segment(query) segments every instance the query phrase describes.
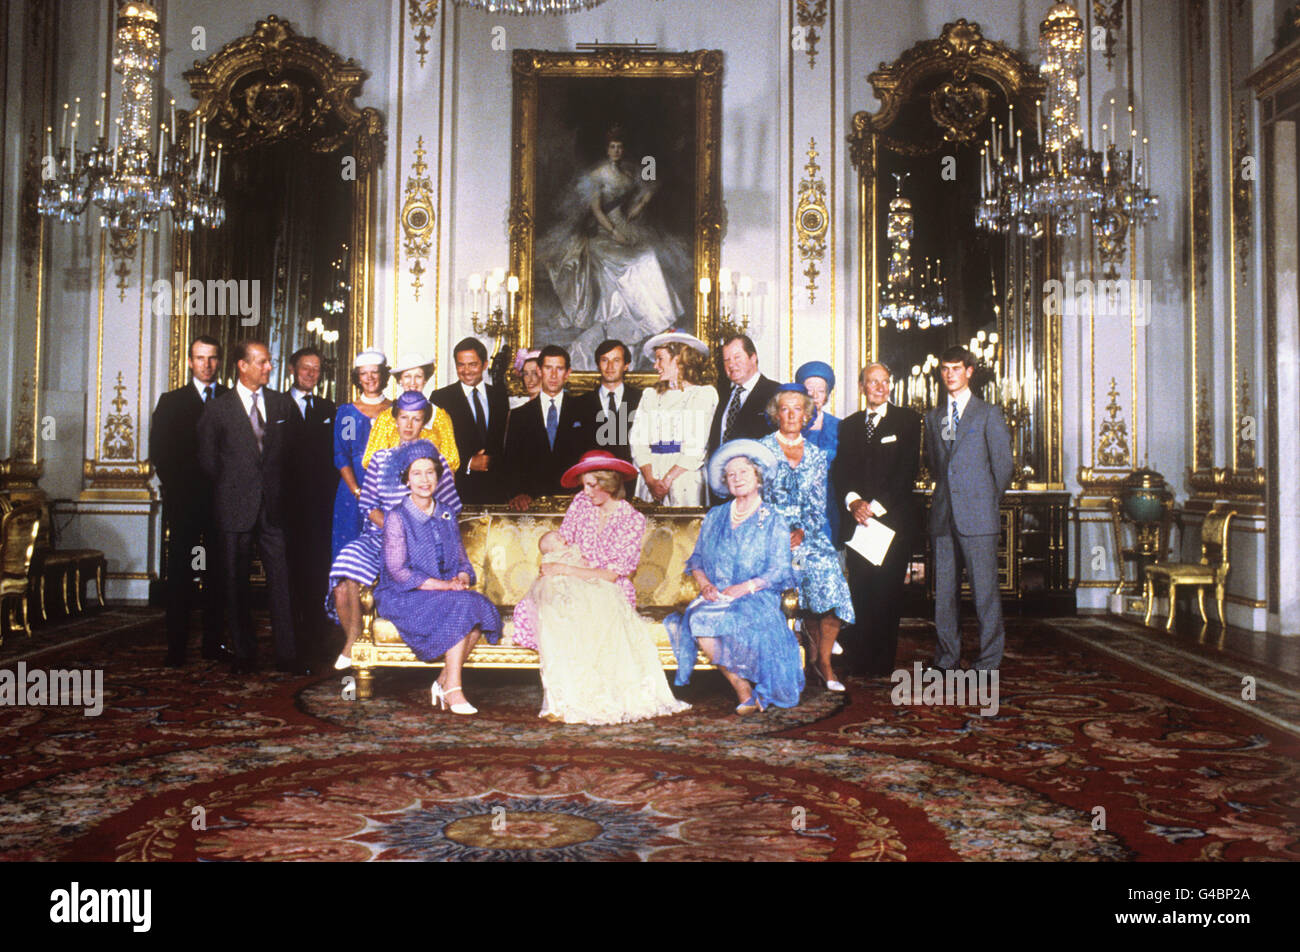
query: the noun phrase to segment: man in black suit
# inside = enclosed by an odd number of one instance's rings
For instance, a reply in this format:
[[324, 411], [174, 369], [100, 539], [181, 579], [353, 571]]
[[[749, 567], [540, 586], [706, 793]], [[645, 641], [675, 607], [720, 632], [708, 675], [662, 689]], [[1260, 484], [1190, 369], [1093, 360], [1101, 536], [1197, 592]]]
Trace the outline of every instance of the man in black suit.
[[253, 545], [257, 543], [266, 575], [277, 670], [299, 670], [293, 627], [283, 528], [286, 520], [283, 490], [285, 455], [295, 439], [290, 430], [298, 424], [297, 411], [289, 397], [266, 387], [273, 369], [268, 349], [260, 341], [242, 341], [234, 348], [238, 379], [236, 387], [214, 401], [203, 414], [198, 426], [199, 461], [214, 485], [214, 506], [220, 538], [228, 620], [233, 631], [234, 673], [250, 673], [256, 668], [256, 644], [251, 615], [250, 571]]
[[[708, 448], [709, 456], [722, 444], [737, 438], [759, 439], [776, 429], [766, 412], [767, 405], [780, 386], [760, 373], [757, 352], [752, 340], [745, 334], [729, 337], [722, 347], [723, 366], [731, 385], [719, 385], [719, 398], [711, 426]], [[710, 496], [719, 501], [710, 490]]]
[[538, 496], [572, 493], [560, 485], [560, 478], [591, 446], [590, 429], [577, 399], [567, 394], [563, 388], [569, 376], [569, 355], [563, 347], [548, 345], [539, 352], [542, 381], [540, 394], [511, 413], [505, 443], [509, 504], [515, 511], [526, 511]]
[[333, 464], [334, 401], [314, 393], [322, 373], [322, 355], [313, 347], [305, 347], [291, 355], [290, 365], [295, 381], [288, 394], [299, 414], [300, 425], [292, 427], [293, 445], [285, 460], [286, 541], [294, 630], [298, 640], [298, 656], [301, 660], [332, 659], [336, 653], [328, 648], [331, 627], [323, 608], [329, 577], [333, 504], [340, 475]]
[[874, 565], [850, 547], [846, 547], [847, 574], [857, 622], [843, 634], [848, 669], [852, 674], [879, 677], [890, 675], [894, 669], [905, 577], [919, 518], [913, 490], [919, 464], [923, 420], [914, 411], [888, 402], [892, 371], [884, 364], [872, 363], [860, 373], [860, 386], [867, 403], [866, 410], [855, 412], [839, 423], [837, 454], [831, 466], [832, 483], [837, 489], [843, 539], [849, 539], [857, 527], [876, 519], [896, 532], [881, 566]]
[[490, 385], [484, 379], [487, 362], [487, 349], [477, 338], [467, 337], [455, 345], [454, 357], [458, 381], [435, 391], [429, 399], [450, 416], [461, 465], [455, 474], [456, 491], [465, 505], [481, 505], [505, 502], [504, 446], [509, 408], [508, 396], [502, 388]]
[[[220, 361], [220, 345], [216, 339], [204, 334], [190, 344], [188, 361], [192, 376], [188, 384], [161, 395], [150, 421], [149, 455], [162, 485], [163, 517], [167, 528], [166, 625], [168, 638], [167, 665], [175, 667], [184, 664], [195, 575], [199, 573], [203, 579], [200, 603], [203, 621], [202, 655], [209, 660], [220, 660], [226, 653], [222, 646], [222, 607], [216, 567], [218, 548], [212, 509], [212, 484], [199, 465], [197, 425], [206, 404], [228, 390], [215, 379]], [[212, 571], [208, 571], [208, 558], [213, 560]]]
[[591, 449], [601, 448], [630, 463], [632, 459], [628, 437], [632, 423], [632, 417], [640, 401], [642, 390], [624, 382], [624, 376], [631, 363], [631, 352], [621, 341], [610, 339], [602, 342], [594, 352], [600, 378], [594, 390], [578, 398], [585, 419], [593, 435]]

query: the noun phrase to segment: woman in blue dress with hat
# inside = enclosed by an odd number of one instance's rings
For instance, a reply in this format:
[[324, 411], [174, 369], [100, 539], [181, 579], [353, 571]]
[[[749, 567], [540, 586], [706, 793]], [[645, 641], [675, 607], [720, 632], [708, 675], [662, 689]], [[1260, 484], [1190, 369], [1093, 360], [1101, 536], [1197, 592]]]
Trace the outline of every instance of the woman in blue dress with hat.
[[457, 514], [435, 498], [437, 486], [454, 478], [430, 440], [415, 440], [392, 450], [387, 466], [410, 492], [384, 518], [380, 577], [374, 593], [378, 612], [395, 626], [403, 639], [421, 661], [431, 662], [445, 656], [443, 671], [432, 687], [433, 703], [463, 716], [478, 712], [465, 698], [461, 685], [462, 666], [480, 635], [495, 645], [503, 628], [498, 610], [481, 594], [470, 589], [476, 578], [461, 541]]
[[[835, 386], [836, 379], [833, 369], [824, 361], [810, 361], [797, 368], [795, 379], [813, 401], [814, 409], [813, 417], [804, 428], [803, 436], [824, 453], [829, 467], [837, 454], [840, 419], [825, 410]], [[831, 543], [838, 549], [844, 542], [839, 536], [840, 519], [836, 504], [838, 497], [832, 484], [828, 483], [827, 502], [827, 513]]]
[[718, 667], [738, 696], [737, 714], [746, 715], [771, 706], [796, 707], [805, 683], [797, 640], [787, 626], [781, 607], [782, 592], [796, 583], [791, 564], [790, 525], [763, 497], [777, 461], [771, 450], [754, 440], [733, 440], [720, 447], [709, 460], [707, 477], [715, 494], [734, 497], [707, 512], [694, 550], [686, 565], [700, 588], [700, 596], [684, 610], [665, 619], [678, 666], [677, 685], [689, 683], [699, 649]]
[[359, 394], [353, 403], [341, 405], [336, 412], [334, 431], [334, 464], [340, 474], [333, 511], [331, 539], [331, 560], [335, 559], [343, 548], [362, 533], [364, 517], [357, 506], [365, 473], [364, 455], [373, 421], [390, 408], [391, 402], [382, 395], [389, 372], [386, 355], [376, 350], [367, 350], [357, 355], [349, 378]]

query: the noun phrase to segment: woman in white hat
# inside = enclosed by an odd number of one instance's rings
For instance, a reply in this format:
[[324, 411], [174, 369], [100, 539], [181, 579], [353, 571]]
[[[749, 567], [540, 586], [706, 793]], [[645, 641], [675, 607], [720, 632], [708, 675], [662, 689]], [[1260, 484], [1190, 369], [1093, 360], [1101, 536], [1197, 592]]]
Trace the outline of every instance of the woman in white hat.
[[[452, 423], [446, 411], [434, 405], [433, 415], [420, 433], [419, 438], [430, 440], [447, 461], [453, 472], [459, 468], [459, 457]], [[416, 392], [423, 395], [423, 387], [432, 374], [434, 366], [433, 361], [426, 361], [419, 355], [407, 353], [392, 370], [392, 374], [404, 392]], [[363, 459], [364, 465], [369, 466], [371, 459], [377, 450], [394, 448], [400, 443], [396, 428], [391, 418], [386, 415], [376, 420], [370, 432]]]
[[549, 532], [539, 541], [543, 552], [540, 577], [515, 607], [513, 644], [538, 649], [544, 694], [541, 716], [566, 723], [607, 724], [622, 723], [672, 714], [690, 707], [674, 697], [661, 668], [652, 625], [637, 614], [632, 578], [640, 559], [646, 518], [624, 499], [624, 480], [634, 475], [632, 465], [601, 449], [589, 451], [561, 477], [562, 486], [582, 488], [570, 505], [558, 532]]
[[705, 504], [703, 467], [711, 423], [718, 399], [717, 389], [710, 385], [712, 374], [708, 345], [692, 335], [679, 331], [669, 331], [650, 338], [643, 347], [645, 357], [652, 357], [659, 379], [653, 389], [645, 391], [635, 414], [629, 440], [633, 461], [639, 471], [635, 492], [638, 499], [672, 507], [699, 507]]
[[704, 518], [694, 551], [686, 563], [701, 593], [682, 613], [674, 613], [665, 619], [678, 666], [677, 685], [688, 684], [700, 649], [717, 666], [738, 696], [737, 714], [746, 715], [773, 706], [796, 707], [805, 684], [797, 639], [787, 626], [781, 609], [782, 591], [794, 586], [788, 521], [764, 500], [764, 488], [773, 477], [777, 459], [769, 449], [755, 440], [741, 439], [723, 444], [708, 461], [709, 484], [719, 496], [733, 496], [732, 501], [713, 507]]
[[334, 464], [341, 476], [337, 490], [333, 513], [331, 545], [331, 562], [341, 550], [360, 535], [363, 525], [357, 501], [361, 491], [366, 461], [365, 452], [373, 422], [377, 417], [388, 418], [384, 412], [392, 405], [382, 393], [389, 371], [386, 356], [378, 350], [370, 349], [357, 355], [351, 373], [351, 383], [360, 393], [353, 402], [339, 407], [336, 414], [334, 432]]

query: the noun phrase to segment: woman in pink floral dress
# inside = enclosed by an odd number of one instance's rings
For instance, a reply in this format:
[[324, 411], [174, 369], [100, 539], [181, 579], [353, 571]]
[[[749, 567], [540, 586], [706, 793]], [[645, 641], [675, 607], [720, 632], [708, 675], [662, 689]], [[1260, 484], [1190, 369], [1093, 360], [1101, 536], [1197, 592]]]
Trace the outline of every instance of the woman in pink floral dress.
[[623, 499], [624, 479], [636, 474], [630, 463], [594, 449], [566, 473], [561, 481], [567, 486], [583, 485], [570, 506], [558, 532], [543, 536], [541, 575], [514, 609], [514, 645], [538, 649], [545, 699], [540, 715], [554, 721], [594, 724], [614, 724], [671, 714], [689, 707], [673, 696], [659, 661], [654, 627], [636, 613], [632, 577], [640, 560], [645, 517]]

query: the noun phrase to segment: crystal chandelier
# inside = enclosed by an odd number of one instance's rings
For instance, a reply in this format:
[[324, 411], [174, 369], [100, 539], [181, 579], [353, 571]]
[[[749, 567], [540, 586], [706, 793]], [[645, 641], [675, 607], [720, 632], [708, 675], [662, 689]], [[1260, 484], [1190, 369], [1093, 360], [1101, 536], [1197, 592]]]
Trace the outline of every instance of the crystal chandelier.
[[527, 15], [553, 14], [558, 15], [591, 9], [602, 4], [606, 0], [453, 0], [459, 6], [481, 10], [494, 14]]
[[914, 231], [914, 216], [910, 200], [901, 195], [902, 183], [909, 173], [893, 173], [896, 183], [896, 195], [890, 202], [887, 226], [890, 254], [887, 278], [882, 291], [879, 319], [882, 326], [894, 325], [898, 330], [925, 329], [950, 323], [953, 315], [948, 307], [940, 261], [932, 270], [930, 260], [926, 259], [920, 283], [915, 282], [911, 254], [911, 244]]
[[990, 232], [1040, 236], [1044, 219], [1050, 218], [1055, 235], [1068, 238], [1077, 234], [1080, 220], [1087, 213], [1109, 274], [1122, 257], [1127, 228], [1144, 224], [1158, 217], [1158, 199], [1149, 190], [1145, 158], [1137, 158], [1137, 137], [1130, 94], [1129, 108], [1130, 142], [1126, 150], [1117, 146], [1113, 99], [1109, 124], [1102, 123], [1107, 142], [1101, 152], [1085, 146], [1079, 117], [1080, 81], [1086, 66], [1085, 32], [1082, 21], [1070, 3], [1056, 3], [1040, 26], [1041, 70], [1047, 82], [1047, 102], [1035, 104], [1037, 150], [1024, 159], [1023, 129], [1016, 129], [1014, 111], [1009, 107], [1006, 125], [990, 120], [991, 134], [981, 151], [981, 199], [976, 212], [976, 225]]
[[101, 93], [98, 115], [86, 150], [79, 144], [80, 100], [76, 98], [69, 131], [69, 106], [64, 104], [57, 152], [54, 147], [53, 127], [46, 127], [44, 166], [37, 211], [64, 222], [77, 222], [92, 202], [99, 208], [101, 226], [109, 231], [113, 257], [123, 262], [134, 256], [140, 230], [156, 231], [160, 212], [170, 211], [174, 226], [188, 231], [197, 226], [216, 228], [225, 221], [225, 204], [219, 195], [221, 148], [208, 150], [205, 124], [194, 120], [187, 144], [178, 145], [174, 100], [171, 105], [171, 126], [159, 124], [156, 150], [151, 151], [154, 133], [161, 41], [157, 11], [147, 1], [125, 2], [118, 11], [113, 67], [122, 76], [120, 106], [110, 145], [107, 124], [108, 91]]

